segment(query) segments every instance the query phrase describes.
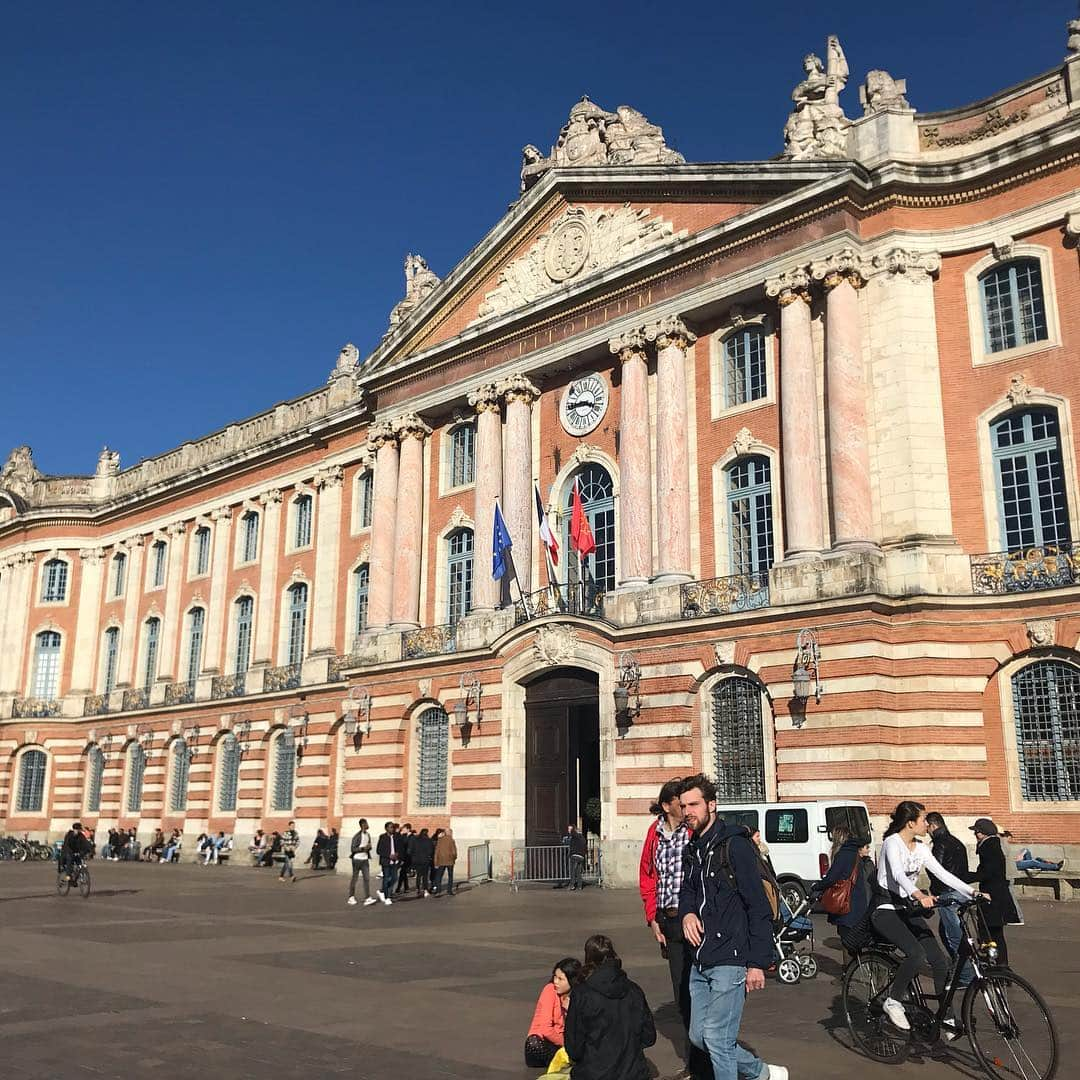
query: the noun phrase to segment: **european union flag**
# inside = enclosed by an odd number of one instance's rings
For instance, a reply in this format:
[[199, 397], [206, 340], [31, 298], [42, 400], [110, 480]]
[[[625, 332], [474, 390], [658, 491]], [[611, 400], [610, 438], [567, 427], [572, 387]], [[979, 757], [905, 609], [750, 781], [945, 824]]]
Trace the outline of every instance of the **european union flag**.
[[493, 555], [492, 573], [494, 579], [502, 579], [506, 574], [508, 569], [507, 554], [512, 550], [512, 541], [498, 503], [496, 503], [494, 510], [492, 551]]

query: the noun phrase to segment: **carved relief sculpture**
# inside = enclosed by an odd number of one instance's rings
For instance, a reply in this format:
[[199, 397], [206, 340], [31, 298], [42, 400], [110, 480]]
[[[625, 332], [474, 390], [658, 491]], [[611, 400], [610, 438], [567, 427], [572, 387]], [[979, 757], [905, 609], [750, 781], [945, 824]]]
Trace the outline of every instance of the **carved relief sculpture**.
[[577, 639], [577, 632], [572, 626], [566, 625], [542, 626], [537, 632], [534, 647], [537, 658], [551, 667], [572, 659], [576, 655]]
[[827, 39], [827, 64], [814, 54], [808, 54], [803, 60], [806, 77], [793, 91], [794, 108], [784, 128], [785, 149], [783, 156], [793, 160], [842, 159], [847, 157], [846, 129], [850, 122], [845, 116], [838, 99], [848, 79], [848, 66], [838, 39], [834, 34]]

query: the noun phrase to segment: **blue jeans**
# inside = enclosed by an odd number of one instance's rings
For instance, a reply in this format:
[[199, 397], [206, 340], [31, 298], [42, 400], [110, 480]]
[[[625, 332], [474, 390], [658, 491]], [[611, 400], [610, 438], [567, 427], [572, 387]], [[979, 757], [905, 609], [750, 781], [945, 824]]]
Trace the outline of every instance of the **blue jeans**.
[[[937, 908], [939, 919], [939, 935], [950, 957], [955, 958], [959, 950], [963, 935], [963, 931], [959, 914], [955, 907], [947, 906]], [[966, 987], [971, 981], [973, 973], [969, 963], [965, 965], [956, 983], [959, 988]], [[958, 891], [949, 889], [938, 895], [937, 899], [942, 900], [967, 901], [967, 897]]]
[[382, 882], [380, 891], [386, 896], [389, 897], [394, 888], [397, 879], [398, 869], [397, 864], [385, 862], [381, 864], [382, 872]]
[[285, 853], [280, 876], [281, 878], [290, 877], [295, 877], [293, 866], [293, 860], [296, 853], [290, 854]]
[[702, 969], [694, 965], [690, 974], [691, 1018], [689, 1037], [691, 1042], [708, 1053], [712, 1065], [714, 1080], [766, 1080], [769, 1072], [767, 1065], [737, 1042], [745, 998], [746, 969], [742, 967], [719, 965]]
[[1035, 870], [1058, 871], [1058, 863], [1039, 858], [1033, 857], [1029, 849], [1023, 849], [1016, 861], [1016, 868], [1022, 871]]

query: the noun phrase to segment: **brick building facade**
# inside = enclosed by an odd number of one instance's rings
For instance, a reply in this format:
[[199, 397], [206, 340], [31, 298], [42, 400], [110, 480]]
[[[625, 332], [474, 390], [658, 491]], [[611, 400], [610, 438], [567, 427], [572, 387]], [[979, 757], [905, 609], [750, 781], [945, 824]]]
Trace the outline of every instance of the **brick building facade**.
[[[521, 198], [444, 280], [413, 255], [406, 261], [406, 294], [370, 357], [346, 345], [324, 387], [127, 470], [106, 450], [93, 477], [42, 476], [22, 446], [0, 471], [0, 818], [7, 832], [55, 836], [71, 821], [249, 834], [297, 818], [304, 833], [364, 817], [453, 825], [459, 844], [488, 839], [500, 870], [514, 844], [550, 842], [572, 816], [598, 821], [610, 875], [630, 880], [650, 798], [671, 774], [711, 771], [731, 799], [863, 798], [877, 816], [906, 796], [964, 818], [987, 814], [1027, 841], [1071, 841], [1080, 809], [1080, 611], [1071, 534], [1078, 529], [1077, 440], [1070, 413], [1080, 380], [1080, 55], [991, 99], [945, 113], [920, 114], [907, 104], [903, 83], [875, 70], [861, 89], [864, 115], [849, 120], [839, 100], [848, 68], [835, 38], [824, 63], [811, 56], [775, 161], [688, 165], [637, 110], [577, 103], [549, 156], [525, 148]], [[494, 501], [506, 516], [521, 591], [490, 577]], [[599, 549], [579, 566], [566, 535], [573, 484], [578, 483]], [[801, 631], [801, 665], [814, 679], [812, 639], [820, 650], [821, 699], [796, 697], [793, 670]], [[539, 538], [535, 489], [561, 550], [553, 567]]]

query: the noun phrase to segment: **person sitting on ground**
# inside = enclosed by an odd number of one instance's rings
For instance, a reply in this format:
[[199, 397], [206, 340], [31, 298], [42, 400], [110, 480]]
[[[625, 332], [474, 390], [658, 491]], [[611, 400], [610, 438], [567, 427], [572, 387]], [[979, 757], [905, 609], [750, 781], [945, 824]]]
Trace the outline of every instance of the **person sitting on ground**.
[[1023, 847], [1016, 853], [1015, 864], [1017, 869], [1029, 873], [1041, 871], [1059, 872], [1065, 867], [1065, 860], [1053, 861], [1034, 856], [1029, 847]]
[[834, 884], [848, 880], [858, 866], [851, 892], [849, 912], [840, 915], [828, 914], [828, 922], [837, 928], [841, 942], [848, 951], [853, 952], [867, 943], [870, 939], [869, 924], [873, 898], [876, 893], [876, 868], [870, 856], [870, 838], [853, 834], [846, 826], [838, 825], [832, 829], [833, 842], [830, 867], [826, 875], [810, 889], [813, 896], [819, 897]]
[[551, 977], [540, 993], [525, 1043], [524, 1054], [526, 1066], [534, 1068], [547, 1068], [558, 1049], [564, 1045], [565, 1018], [572, 988], [578, 980], [582, 965], [577, 959], [568, 957], [561, 960], [554, 966]]
[[641, 988], [627, 978], [612, 941], [604, 935], [594, 935], [585, 942], [585, 962], [578, 982], [572, 989], [565, 1021], [564, 1048], [572, 1063], [572, 1080], [648, 1080], [650, 1073], [643, 1051], [656, 1043], [656, 1032], [652, 1012]]
[[266, 834], [263, 829], [259, 828], [256, 831], [249, 846], [249, 851], [253, 860], [253, 866], [259, 866], [267, 844]]

